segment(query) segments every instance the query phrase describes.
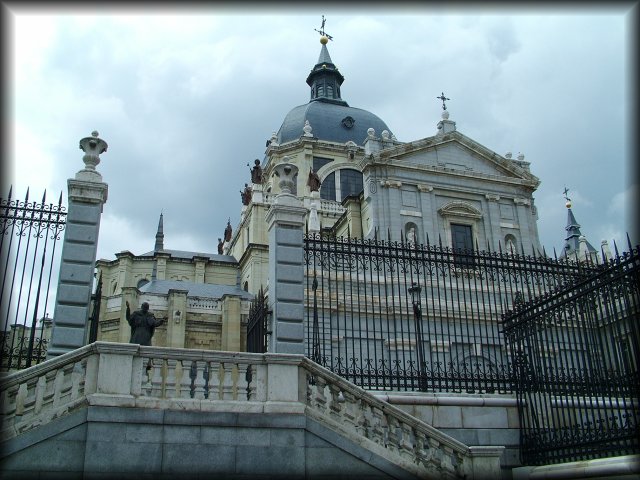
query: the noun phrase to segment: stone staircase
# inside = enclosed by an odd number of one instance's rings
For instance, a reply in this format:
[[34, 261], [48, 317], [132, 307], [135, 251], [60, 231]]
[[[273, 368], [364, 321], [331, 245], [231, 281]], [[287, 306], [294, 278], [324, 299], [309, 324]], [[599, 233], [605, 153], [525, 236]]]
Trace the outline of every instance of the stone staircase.
[[[201, 473], [217, 473], [229, 478], [250, 474], [265, 476], [286, 468], [290, 478], [326, 478], [326, 458], [340, 458], [340, 473], [345, 477], [364, 472], [371, 478], [454, 478], [479, 479], [500, 477], [500, 456], [504, 447], [468, 446], [299, 355], [242, 353], [150, 347], [128, 344], [97, 342], [20, 372], [7, 375], [0, 380], [2, 423], [0, 433], [0, 470], [17, 476], [44, 472], [51, 463], [62, 466], [58, 470], [88, 476], [102, 472], [174, 474], [192, 472], [196, 461]], [[84, 461], [66, 470], [64, 459], [38, 458], [38, 446], [44, 442], [60, 442], [74, 434], [73, 448]], [[172, 460], [171, 454], [181, 447], [187, 457], [208, 441], [226, 450], [234, 462], [200, 458]], [[159, 452], [157, 460], [140, 464], [134, 452], [144, 444], [145, 452]], [[115, 451], [110, 457], [111, 465], [91, 454], [96, 445]], [[119, 450], [106, 440], [115, 431], [129, 447]], [[192, 440], [192, 451], [183, 447]], [[253, 462], [245, 456], [258, 455]]]

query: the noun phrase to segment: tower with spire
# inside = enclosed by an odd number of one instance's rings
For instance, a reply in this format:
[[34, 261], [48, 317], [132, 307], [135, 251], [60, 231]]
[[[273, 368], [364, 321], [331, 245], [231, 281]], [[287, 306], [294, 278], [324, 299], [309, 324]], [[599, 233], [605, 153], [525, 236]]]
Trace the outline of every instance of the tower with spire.
[[[564, 242], [563, 248], [558, 258], [574, 259], [580, 261], [598, 262], [598, 252], [580, 231], [580, 225], [577, 221], [572, 210], [572, 201], [567, 195], [570, 190], [565, 187], [564, 191], [565, 205], [567, 209], [567, 223], [565, 229], [567, 233]], [[605, 245], [603, 242], [603, 249]]]

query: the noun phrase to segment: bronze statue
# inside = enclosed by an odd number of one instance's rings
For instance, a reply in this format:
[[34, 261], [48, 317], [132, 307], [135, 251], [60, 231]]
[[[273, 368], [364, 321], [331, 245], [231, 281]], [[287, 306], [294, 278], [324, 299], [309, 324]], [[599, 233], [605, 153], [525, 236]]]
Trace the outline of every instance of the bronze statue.
[[232, 237], [232, 228], [230, 224], [230, 220], [229, 218], [228, 223], [224, 231], [224, 241], [226, 242], [230, 242]]
[[245, 187], [243, 191], [240, 191], [243, 206], [244, 205], [249, 205], [250, 202], [252, 197], [252, 188], [246, 183], [245, 182]]
[[311, 169], [309, 173], [307, 184], [308, 185], [311, 192], [315, 191], [319, 191], [321, 185], [321, 181], [318, 175]]
[[130, 343], [134, 343], [149, 347], [156, 327], [161, 326], [165, 319], [156, 320], [155, 316], [149, 312], [149, 305], [147, 302], [143, 302], [140, 310], [133, 311], [133, 314], [130, 313], [130, 306], [128, 301], [126, 301], [126, 318], [131, 328], [131, 332]]
[[254, 166], [251, 170], [251, 177], [252, 183], [257, 184], [262, 184], [263, 182], [263, 173], [262, 169], [260, 165], [260, 161], [261, 160], [258, 159], [254, 160]]
[[218, 239], [218, 244], [217, 248], [218, 254], [222, 255], [223, 253], [223, 242], [221, 238]]

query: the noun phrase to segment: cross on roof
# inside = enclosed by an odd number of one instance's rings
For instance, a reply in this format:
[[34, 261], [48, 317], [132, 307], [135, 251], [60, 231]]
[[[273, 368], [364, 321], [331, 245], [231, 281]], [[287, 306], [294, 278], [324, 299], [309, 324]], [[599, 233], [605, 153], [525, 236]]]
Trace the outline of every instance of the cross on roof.
[[325, 32], [324, 28], [326, 20], [325, 19], [324, 15], [322, 15], [322, 21], [320, 30], [316, 29], [313, 29], [316, 31], [322, 35], [322, 36], [326, 36], [329, 40], [332, 40], [332, 36], [331, 36]]
[[566, 200], [570, 200], [570, 199], [567, 195], [567, 194], [569, 191], [569, 190], [565, 185], [564, 192], [563, 190], [564, 197]]
[[446, 110], [446, 107], [445, 100], [450, 100], [450, 98], [445, 97], [443, 92], [442, 91], [441, 96], [437, 97], [436, 98], [441, 100], [443, 104], [442, 108], [444, 109], [442, 110]]

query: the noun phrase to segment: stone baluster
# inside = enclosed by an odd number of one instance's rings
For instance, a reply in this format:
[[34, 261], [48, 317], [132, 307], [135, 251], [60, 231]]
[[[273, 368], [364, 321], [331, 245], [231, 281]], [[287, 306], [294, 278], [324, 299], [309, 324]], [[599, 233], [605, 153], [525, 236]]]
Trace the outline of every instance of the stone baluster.
[[86, 360], [75, 362], [71, 376], [71, 385], [70, 400], [72, 401], [78, 399], [84, 393], [83, 389], [85, 376], [86, 372]]
[[314, 394], [313, 406], [322, 413], [324, 414], [326, 409], [327, 399], [324, 393], [325, 388], [327, 384], [325, 379], [319, 376], [316, 376], [315, 395]]
[[385, 431], [386, 425], [384, 425], [384, 412], [379, 408], [373, 406], [371, 407], [372, 425], [372, 440], [376, 443], [384, 446], [386, 442], [385, 441]]
[[441, 445], [442, 452], [441, 463], [441, 468], [447, 472], [455, 474], [454, 457], [455, 455], [453, 449], [449, 446], [445, 445]]
[[348, 426], [352, 428], [360, 433], [359, 426], [357, 422], [359, 403], [356, 398], [353, 394], [347, 391], [343, 391], [344, 403], [342, 418], [343, 422]]
[[189, 379], [191, 361], [183, 360], [177, 362], [176, 367], [175, 375], [176, 379], [176, 398], [190, 398], [190, 377]]
[[240, 379], [240, 368], [238, 364], [234, 363], [231, 369], [231, 385], [232, 383], [231, 397], [234, 400], [238, 400], [238, 396], [240, 395], [240, 390], [238, 387], [238, 382]]
[[151, 387], [150, 396], [158, 398], [164, 397], [165, 386], [166, 362], [164, 359], [153, 359], [151, 365], [151, 369], [148, 373], [150, 376], [151, 383]]
[[[202, 361], [195, 361], [191, 364], [195, 364], [195, 379], [191, 382], [193, 382], [193, 391], [190, 398], [200, 399], [200, 400], [205, 398], [205, 385], [207, 380], [205, 376], [206, 363]], [[208, 376], [208, 370], [207, 373]]]
[[218, 379], [218, 399], [223, 400], [225, 397], [225, 378], [226, 376], [225, 365], [222, 361], [218, 363], [216, 363], [217, 367]]
[[64, 371], [62, 368], [57, 370], [55, 377], [54, 384], [53, 407], [56, 408], [60, 403], [61, 396], [64, 383]]
[[163, 398], [176, 398], [176, 366], [178, 361], [174, 359], [166, 359], [166, 373], [164, 377], [165, 379], [163, 395]]
[[34, 414], [37, 414], [41, 412], [44, 402], [44, 397], [46, 390], [47, 383], [46, 382], [46, 377], [43, 375], [38, 378], [35, 390]]
[[203, 394], [205, 399], [211, 399], [212, 383], [212, 362], [206, 361], [204, 365], [203, 376], [204, 383], [203, 390]]
[[24, 414], [25, 406], [28, 391], [27, 382], [20, 384], [16, 397], [16, 401], [15, 416], [19, 416]]
[[340, 421], [342, 407], [341, 403], [339, 399], [340, 393], [340, 389], [337, 385], [329, 383], [328, 386], [331, 399], [329, 406], [329, 413], [331, 417], [339, 421]]
[[[247, 380], [247, 372], [251, 367], [251, 365], [242, 363], [237, 365], [238, 372], [237, 391], [237, 398], [234, 399], [249, 400], [251, 393], [251, 387]], [[251, 373], [252, 381], [253, 379], [253, 373]], [[247, 390], [249, 386], [249, 391]]]
[[392, 415], [384, 415], [387, 419], [387, 446], [388, 450], [394, 453], [398, 453], [399, 451], [400, 437], [398, 433], [400, 428], [400, 424], [398, 419]]
[[415, 458], [414, 451], [413, 430], [411, 426], [407, 423], [403, 422], [400, 427], [401, 428], [400, 435], [399, 448], [400, 446], [400, 452], [404, 457], [413, 461]]

